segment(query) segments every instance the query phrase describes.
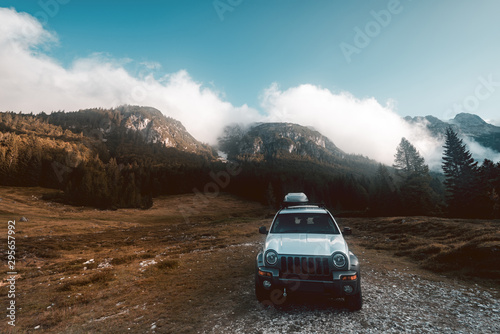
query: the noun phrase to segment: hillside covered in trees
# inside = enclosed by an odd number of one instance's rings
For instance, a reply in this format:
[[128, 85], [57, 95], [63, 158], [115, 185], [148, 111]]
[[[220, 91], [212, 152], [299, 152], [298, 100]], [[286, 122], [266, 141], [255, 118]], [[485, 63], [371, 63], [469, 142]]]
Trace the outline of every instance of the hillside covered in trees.
[[[156, 134], [156, 138], [167, 138], [170, 133], [177, 131], [173, 137], [180, 141], [156, 140], [151, 134], [152, 130], [146, 133], [141, 125], [134, 127], [131, 120], [144, 119], [143, 124], [153, 124], [155, 116], [165, 123], [169, 121], [165, 117], [154, 114], [148, 109], [119, 108], [114, 110], [93, 109], [70, 113], [58, 112], [50, 114], [31, 115], [8, 113], [0, 113], [0, 184], [15, 186], [39, 186], [63, 190], [64, 194], [63, 201], [73, 204], [88, 205], [103, 208], [137, 207], [144, 208], [151, 206], [153, 196], [189, 192], [194, 186], [207, 181], [209, 171], [208, 162], [214, 160], [211, 148], [198, 142], [187, 133], [180, 123], [174, 120], [166, 135], [160, 132]], [[191, 151], [178, 149], [180, 146], [193, 148]], [[161, 124], [165, 129], [168, 125]]]
[[[480, 163], [469, 161], [467, 148], [451, 128], [447, 133], [447, 141], [443, 151], [443, 175], [430, 173], [424, 160], [410, 142], [403, 138], [395, 151], [394, 166], [385, 166], [361, 156], [347, 155], [316, 131], [292, 124], [280, 123], [262, 124], [248, 132], [229, 127], [221, 137], [218, 149], [227, 153], [229, 162], [217, 156], [216, 149], [199, 142], [188, 133], [180, 122], [163, 116], [157, 109], [144, 107], [124, 106], [114, 109], [96, 109], [35, 115], [6, 112], [0, 113], [0, 185], [17, 186], [39, 186], [61, 190], [58, 200], [71, 204], [92, 206], [103, 209], [131, 207], [149, 208], [156, 196], [192, 192], [199, 200], [204, 201], [222, 191], [277, 207], [284, 195], [289, 192], [304, 191], [315, 201], [322, 201], [337, 214], [387, 215], [446, 215], [489, 218], [500, 217], [500, 164], [487, 161]], [[464, 155], [467, 163], [463, 167]]]

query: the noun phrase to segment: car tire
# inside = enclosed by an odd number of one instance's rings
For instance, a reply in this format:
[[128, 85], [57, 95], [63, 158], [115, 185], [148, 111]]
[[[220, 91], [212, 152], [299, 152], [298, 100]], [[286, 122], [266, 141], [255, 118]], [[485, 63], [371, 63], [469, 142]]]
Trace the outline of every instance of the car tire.
[[270, 299], [270, 294], [268, 290], [266, 290], [260, 283], [257, 275], [256, 273], [255, 280], [255, 294], [258, 301], [262, 303], [263, 302]]
[[363, 306], [363, 296], [361, 292], [361, 276], [360, 274], [358, 281], [358, 293], [354, 295], [345, 297], [345, 300], [346, 304], [348, 310], [352, 312], [355, 311], [360, 311]]
[[345, 297], [345, 300], [347, 308], [351, 311], [358, 311], [362, 309], [362, 294], [360, 280], [359, 278], [358, 283], [358, 293], [354, 295], [348, 296]]

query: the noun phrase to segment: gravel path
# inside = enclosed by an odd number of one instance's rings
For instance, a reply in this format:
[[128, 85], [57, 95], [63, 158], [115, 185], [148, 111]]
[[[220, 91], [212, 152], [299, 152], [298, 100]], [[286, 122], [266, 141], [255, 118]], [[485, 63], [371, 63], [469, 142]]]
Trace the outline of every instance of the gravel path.
[[[222, 315], [211, 330], [203, 333], [475, 333], [500, 333], [500, 301], [496, 292], [477, 285], [438, 280], [440, 276], [436, 275], [432, 280], [426, 279], [408, 269], [396, 269], [386, 272], [378, 271], [366, 265], [362, 269], [363, 278], [362, 283], [364, 301], [363, 310], [351, 313], [344, 309], [341, 300], [314, 299], [293, 301], [290, 305], [277, 309], [264, 307], [255, 301], [255, 306], [235, 318]], [[247, 298], [255, 298], [251, 290], [244, 292]]]

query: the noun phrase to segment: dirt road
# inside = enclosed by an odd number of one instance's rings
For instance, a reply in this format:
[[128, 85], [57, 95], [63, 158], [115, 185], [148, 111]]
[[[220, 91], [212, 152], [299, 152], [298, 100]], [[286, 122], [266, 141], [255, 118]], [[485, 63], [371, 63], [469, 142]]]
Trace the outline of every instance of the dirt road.
[[[498, 297], [498, 291], [465, 282], [458, 282], [421, 270], [402, 259], [394, 259], [383, 254], [354, 247], [359, 251], [362, 264], [364, 304], [362, 311], [351, 313], [344, 309], [341, 300], [333, 300], [313, 298], [296, 298], [289, 305], [275, 309], [262, 306], [255, 301], [252, 288], [253, 278], [249, 276], [239, 293], [232, 294], [232, 305], [244, 304], [249, 308], [244, 312], [230, 307], [219, 311], [219, 318], [209, 325], [211, 329], [206, 328], [200, 331], [204, 333], [428, 333], [500, 333], [500, 301]], [[255, 245], [241, 246], [240, 252], [254, 250]]]

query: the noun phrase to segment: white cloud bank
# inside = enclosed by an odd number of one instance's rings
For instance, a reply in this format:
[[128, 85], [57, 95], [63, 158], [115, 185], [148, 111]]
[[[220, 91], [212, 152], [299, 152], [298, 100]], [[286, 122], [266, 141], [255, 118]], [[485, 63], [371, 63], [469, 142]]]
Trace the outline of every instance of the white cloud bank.
[[[75, 110], [94, 107], [115, 107], [123, 104], [146, 105], [156, 107], [167, 115], [180, 120], [195, 137], [205, 142], [214, 143], [224, 123], [253, 120], [258, 116], [258, 112], [245, 106], [235, 107], [221, 99], [218, 93], [201, 85], [193, 80], [185, 70], [155, 80], [152, 74], [137, 78], [126, 71], [121, 62], [110, 58], [102, 54], [95, 54], [85, 58], [77, 59], [69, 68], [65, 68], [39, 50], [45, 49], [58, 40], [56, 36], [46, 31], [38, 21], [31, 16], [11, 9], [0, 8], [0, 85], [0, 110], [31, 112], [62, 110]], [[154, 63], [143, 64], [150, 73], [159, 66]]]
[[213, 144], [225, 125], [233, 123], [248, 123], [268, 121], [291, 122], [313, 127], [328, 137], [341, 149], [349, 153], [361, 154], [390, 165], [393, 161], [396, 148], [402, 137], [406, 137], [421, 153], [431, 167], [439, 168], [442, 151], [442, 143], [432, 139], [422, 125], [410, 126], [395, 112], [390, 104], [383, 106], [373, 98], [358, 99], [346, 92], [334, 93], [326, 89], [308, 84], [281, 90], [275, 83], [264, 91], [261, 97], [261, 112], [245, 105], [237, 107], [224, 100], [220, 93], [193, 80], [185, 69], [156, 79], [153, 74], [160, 64], [155, 63], [143, 64], [150, 74], [134, 77], [124, 67], [124, 63], [101, 54], [95, 54], [75, 61], [67, 69], [44, 53], [53, 43], [57, 43], [57, 36], [45, 30], [36, 19], [26, 13], [19, 13], [12, 9], [0, 8], [0, 99], [0, 111], [47, 112], [58, 110], [75, 110], [94, 107], [115, 107], [122, 104], [145, 105], [157, 108], [165, 114], [182, 122], [189, 132], [199, 140]]
[[358, 99], [346, 92], [335, 94], [328, 90], [312, 85], [306, 84], [281, 91], [275, 84], [264, 92], [262, 105], [268, 114], [268, 121], [286, 121], [314, 127], [318, 131], [328, 137], [341, 149], [349, 153], [361, 154], [388, 164], [392, 164], [394, 160], [394, 155], [402, 137], [406, 137], [423, 155], [429, 157], [434, 154], [434, 148], [440, 144], [430, 137], [423, 125], [411, 126], [393, 111], [391, 104], [382, 107], [374, 98]]

